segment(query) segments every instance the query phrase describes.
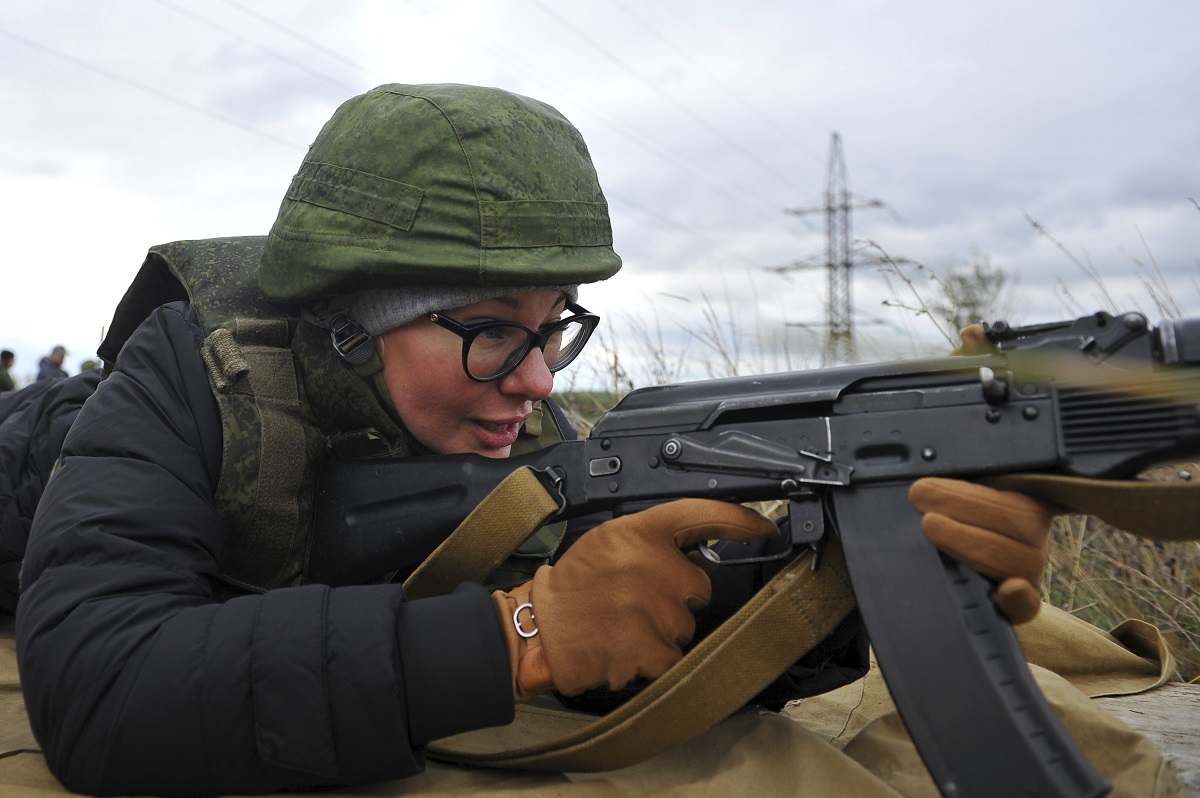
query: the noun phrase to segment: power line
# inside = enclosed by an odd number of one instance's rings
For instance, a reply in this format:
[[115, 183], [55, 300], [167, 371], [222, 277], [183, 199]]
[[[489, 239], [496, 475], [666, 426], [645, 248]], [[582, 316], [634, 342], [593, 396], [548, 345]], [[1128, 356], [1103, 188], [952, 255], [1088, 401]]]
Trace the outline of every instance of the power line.
[[746, 100], [744, 93], [727, 84], [701, 61], [693, 57], [688, 50], [677, 45], [660, 31], [634, 12], [620, 0], [611, 0], [620, 10], [632, 19], [641, 27], [665, 45], [678, 56], [682, 58], [759, 120], [772, 129], [786, 141], [796, 146], [811, 157], [819, 160], [821, 156], [797, 141], [795, 133], [765, 114], [759, 107]]
[[300, 61], [249, 39], [232, 30], [213, 21], [202, 17], [168, 0], [155, 0], [158, 4], [194, 21], [204, 25], [225, 35], [238, 42], [258, 50], [269, 55], [286, 64], [347, 91], [355, 92], [360, 89], [312, 68]]
[[369, 77], [371, 73], [367, 68], [336, 51], [298, 33], [265, 15], [253, 10], [234, 0], [221, 0], [226, 4], [259, 21], [284, 33]]
[[607, 191], [605, 193], [610, 202], [627, 207], [658, 223], [661, 227], [686, 234], [690, 239], [702, 242], [708, 242], [713, 248], [710, 252], [718, 254], [726, 251], [729, 256], [755, 268], [762, 268], [761, 262], [735, 252], [726, 249], [723, 244], [683, 225], [621, 195]]
[[540, 0], [531, 0], [532, 3], [599, 52], [623, 71], [633, 77], [705, 129], [712, 133], [728, 146], [759, 166], [774, 179], [778, 180], [793, 188], [795, 187], [779, 174], [778, 166], [766, 163], [736, 140], [727, 135], [653, 81], [647, 78], [610, 50], [599, 43], [567, 20]]
[[0, 35], [27, 47], [62, 60], [111, 80], [191, 111], [202, 114], [225, 124], [230, 125], [272, 142], [289, 148], [302, 150], [306, 147], [273, 135], [233, 118], [183, 99], [169, 93], [131, 79], [117, 73], [29, 39], [6, 29], [0, 27]]

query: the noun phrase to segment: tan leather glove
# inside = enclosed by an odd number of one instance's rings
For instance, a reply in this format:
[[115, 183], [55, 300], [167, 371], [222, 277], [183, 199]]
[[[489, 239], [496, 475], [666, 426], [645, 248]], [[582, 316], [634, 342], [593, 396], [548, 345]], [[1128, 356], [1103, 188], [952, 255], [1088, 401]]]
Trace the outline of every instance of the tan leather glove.
[[603, 685], [616, 691], [638, 676], [654, 678], [661, 675], [682, 657], [682, 648], [696, 632], [693, 612], [708, 604], [712, 586], [705, 572], [686, 557], [684, 549], [711, 539], [748, 540], [778, 534], [776, 526], [760, 514], [739, 505], [704, 499], [682, 499], [605, 522], [581, 537], [554, 566], [541, 566], [531, 581], [507, 593], [492, 593], [507, 640], [514, 677], [514, 698], [522, 702], [552, 687], [569, 696]]
[[924, 514], [922, 523], [927, 537], [943, 552], [998, 582], [996, 597], [999, 607], [1014, 624], [1026, 623], [1036, 616], [1042, 604], [1036, 586], [1048, 561], [1048, 540], [1050, 524], [1057, 508], [1023, 494], [999, 490], [960, 480], [932, 477], [915, 480], [909, 492], [910, 501]]

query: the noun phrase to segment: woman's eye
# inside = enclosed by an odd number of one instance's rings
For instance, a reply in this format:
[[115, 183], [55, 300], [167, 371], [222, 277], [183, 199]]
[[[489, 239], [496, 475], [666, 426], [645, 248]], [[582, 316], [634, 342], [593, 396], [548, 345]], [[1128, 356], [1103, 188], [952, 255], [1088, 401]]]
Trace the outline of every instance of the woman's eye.
[[500, 341], [509, 337], [509, 332], [507, 328], [499, 327], [495, 327], [482, 330], [477, 337], [491, 341]]
[[515, 326], [498, 326], [485, 329], [479, 332], [475, 339], [481, 346], [510, 348], [523, 345], [527, 339], [527, 334], [523, 328]]

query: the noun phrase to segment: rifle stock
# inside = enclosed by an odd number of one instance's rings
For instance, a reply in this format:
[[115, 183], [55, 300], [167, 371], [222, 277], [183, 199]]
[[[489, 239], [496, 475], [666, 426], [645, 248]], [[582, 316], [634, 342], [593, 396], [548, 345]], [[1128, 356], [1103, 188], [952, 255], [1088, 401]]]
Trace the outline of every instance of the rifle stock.
[[[327, 463], [318, 494], [306, 579], [334, 585], [360, 583], [414, 567], [513, 469], [527, 464], [555, 481], [563, 499], [562, 519], [606, 509], [618, 514], [674, 498], [704, 497], [736, 501], [789, 499], [792, 511], [834, 520], [825, 533], [840, 535], [859, 605], [899, 711], [938, 787], [945, 796], [1006, 795], [1093, 796], [1109, 788], [1078, 751], [1033, 682], [1011, 628], [990, 600], [987, 580], [938, 554], [921, 532], [919, 515], [906, 499], [907, 486], [920, 476], [984, 477], [1023, 471], [1113, 479], [1130, 478], [1149, 465], [1200, 451], [1200, 318], [1150, 327], [1143, 316], [1099, 313], [1072, 321], [1016, 329], [999, 322], [986, 328], [994, 349], [985, 354], [707, 381], [635, 390], [601, 418], [589, 437], [504, 461], [465, 455]], [[792, 523], [796, 546], [813, 542], [801, 523]]]

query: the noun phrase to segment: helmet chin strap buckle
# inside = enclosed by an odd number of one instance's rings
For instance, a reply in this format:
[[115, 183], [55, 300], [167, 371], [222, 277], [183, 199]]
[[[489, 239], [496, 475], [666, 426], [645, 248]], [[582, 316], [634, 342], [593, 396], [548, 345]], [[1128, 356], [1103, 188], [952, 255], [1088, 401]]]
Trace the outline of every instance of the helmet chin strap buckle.
[[370, 359], [375, 352], [372, 336], [358, 324], [345, 314], [337, 314], [329, 321], [327, 326], [333, 346], [343, 360], [353, 365], [361, 365]]

